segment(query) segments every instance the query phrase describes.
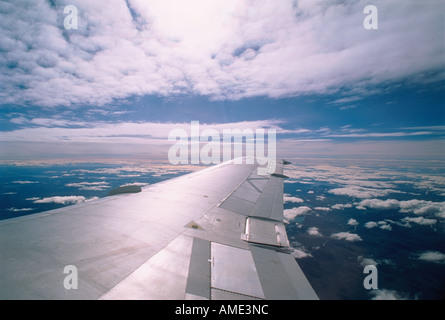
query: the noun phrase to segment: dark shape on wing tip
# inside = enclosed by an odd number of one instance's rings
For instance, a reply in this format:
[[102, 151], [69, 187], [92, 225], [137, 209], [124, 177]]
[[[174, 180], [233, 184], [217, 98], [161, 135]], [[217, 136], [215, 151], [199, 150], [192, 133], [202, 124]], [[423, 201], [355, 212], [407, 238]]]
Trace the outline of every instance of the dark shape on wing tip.
[[273, 173], [272, 176], [287, 179], [285, 178], [290, 178], [288, 176], [281, 174], [277, 173]]
[[204, 230], [200, 225], [195, 222], [196, 221], [191, 220], [189, 223], [184, 226], [184, 227], [189, 228], [196, 230]]
[[127, 185], [129, 186], [124, 186], [113, 189], [109, 192], [107, 196], [118, 195], [116, 194], [133, 193], [137, 193], [142, 191], [141, 187], [137, 185]]

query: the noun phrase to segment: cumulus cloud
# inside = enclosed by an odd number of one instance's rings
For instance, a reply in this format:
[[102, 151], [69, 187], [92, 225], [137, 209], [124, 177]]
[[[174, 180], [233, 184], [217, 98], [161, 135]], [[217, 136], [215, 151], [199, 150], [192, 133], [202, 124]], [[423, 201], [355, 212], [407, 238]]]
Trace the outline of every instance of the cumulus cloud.
[[10, 207], [12, 208], [8, 208], [5, 210], [12, 212], [25, 212], [34, 210], [34, 208], [20, 208]]
[[366, 223], [365, 222], [364, 226], [369, 229], [376, 227], [378, 227], [378, 224], [374, 221], [370, 221]]
[[426, 251], [419, 254], [418, 255], [418, 259], [431, 262], [442, 264], [445, 264], [445, 254], [442, 253], [437, 251]]
[[304, 200], [300, 198], [292, 196], [289, 194], [285, 194], [284, 193], [283, 198], [284, 203], [289, 202], [296, 203], [300, 203], [304, 202]]
[[365, 227], [369, 229], [375, 228], [377, 227], [383, 230], [391, 231], [392, 229], [391, 225], [387, 222], [385, 221], [380, 221], [376, 222], [374, 221], [370, 221], [366, 223], [365, 222], [364, 227]]
[[389, 224], [381, 224], [379, 227], [380, 229], [390, 231], [392, 230], [392, 226]]
[[346, 187], [340, 188], [335, 188], [328, 191], [330, 193], [336, 195], [341, 195], [348, 196], [356, 198], [363, 198], [361, 199], [368, 198], [381, 197], [386, 196], [391, 193], [405, 193], [398, 190], [392, 189], [381, 189], [369, 188], [356, 185], [351, 185]]
[[[363, 8], [369, 3], [364, 0], [344, 2], [340, 5], [326, 1], [293, 0], [255, 2], [248, 0], [183, 1], [179, 0], [129, 0], [89, 1], [77, 0], [57, 2], [35, 0], [4, 3], [0, 21], [2, 36], [0, 43], [0, 80], [4, 85], [0, 99], [6, 103], [28, 103], [47, 106], [78, 104], [104, 104], [114, 99], [122, 99], [132, 95], [165, 95], [183, 93], [205, 95], [215, 99], [236, 99], [255, 96], [281, 97], [309, 93], [329, 93], [344, 87], [356, 92], [365, 92], [370, 84], [393, 81], [419, 74], [424, 76], [412, 77], [413, 81], [429, 81], [433, 78], [443, 79], [443, 73], [436, 73], [429, 77], [424, 75], [443, 66], [443, 50], [441, 25], [443, 8], [440, 2], [392, 1], [377, 0], [373, 2], [385, 18], [380, 24], [386, 32], [372, 32], [363, 29]], [[63, 7], [67, 4], [74, 5], [79, 10], [78, 29], [65, 30]]]
[[300, 207], [294, 207], [290, 209], [285, 209], [283, 213], [284, 214], [284, 218], [288, 221], [290, 221], [294, 220], [297, 216], [304, 215], [310, 212], [311, 210], [312, 209], [306, 206], [302, 206]]
[[358, 221], [352, 218], [349, 219], [347, 224], [353, 226], [355, 226], [359, 224]]
[[359, 256], [357, 259], [363, 267], [367, 266], [368, 265], [372, 265], [377, 266], [378, 264], [378, 263], [375, 259], [371, 258], [366, 258], [362, 256]]
[[52, 197], [48, 197], [40, 198], [36, 200], [32, 201], [35, 203], [50, 203], [65, 204], [63, 205], [70, 204], [75, 204], [84, 203], [82, 202], [98, 199], [98, 197], [86, 198], [83, 196], [54, 196]]
[[373, 258], [361, 256], [358, 256], [357, 260], [361, 265], [361, 266], [365, 267], [367, 265], [372, 265], [376, 266], [381, 265], [386, 265], [395, 266], [395, 264], [392, 260], [388, 259], [379, 259], [377, 260]]
[[314, 257], [312, 255], [303, 248], [295, 248], [291, 247], [291, 253], [294, 258], [298, 259], [310, 257]]
[[420, 225], [432, 225], [437, 223], [437, 220], [435, 219], [430, 219], [422, 217], [406, 217], [401, 220], [404, 222], [410, 223], [408, 222], [413, 222]]
[[143, 187], [149, 185], [149, 183], [145, 183], [135, 182], [133, 183], [128, 183], [121, 185], [120, 186], [120, 187], [133, 186], [138, 186]]
[[435, 215], [440, 218], [445, 218], [445, 202], [435, 202], [423, 200], [419, 200], [413, 199], [415, 200], [400, 201], [400, 212], [411, 212], [415, 214], [420, 215], [430, 214]]
[[353, 206], [354, 205], [347, 203], [349, 204], [336, 204], [330, 207], [333, 209], [339, 210], [343, 210], [345, 208], [352, 208]]
[[320, 233], [318, 228], [316, 227], [310, 227], [309, 229], [308, 227], [307, 233], [310, 235], [318, 237], [322, 237], [323, 235]]
[[102, 191], [108, 188], [109, 187], [107, 182], [103, 181], [99, 181], [101, 182], [88, 182], [70, 183], [65, 185], [65, 186], [70, 187], [76, 187], [80, 189], [78, 190], [85, 190]]
[[408, 298], [403, 294], [401, 294], [393, 290], [383, 289], [379, 289], [375, 290], [371, 290], [370, 293], [373, 297], [372, 296], [372, 300], [407, 300]]
[[332, 238], [340, 240], [344, 240], [352, 242], [361, 241], [362, 241], [362, 239], [359, 235], [348, 232], [338, 232], [340, 233], [335, 233], [331, 235]]
[[378, 199], [368, 199], [360, 202], [359, 205], [361, 207], [366, 207], [374, 209], [398, 209], [400, 205], [400, 201], [393, 199], [382, 200]]

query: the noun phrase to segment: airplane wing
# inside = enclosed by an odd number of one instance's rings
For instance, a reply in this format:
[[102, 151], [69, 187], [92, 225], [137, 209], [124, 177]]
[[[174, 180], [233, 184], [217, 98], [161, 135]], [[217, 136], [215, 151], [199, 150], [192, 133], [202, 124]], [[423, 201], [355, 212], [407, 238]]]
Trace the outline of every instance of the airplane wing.
[[283, 163], [278, 163], [265, 175], [258, 175], [258, 169], [267, 170], [256, 164], [235, 164], [234, 160], [136, 190], [122, 190], [111, 196], [81, 204], [27, 216], [0, 221], [0, 299], [243, 299], [319, 299], [291, 253], [283, 219]]

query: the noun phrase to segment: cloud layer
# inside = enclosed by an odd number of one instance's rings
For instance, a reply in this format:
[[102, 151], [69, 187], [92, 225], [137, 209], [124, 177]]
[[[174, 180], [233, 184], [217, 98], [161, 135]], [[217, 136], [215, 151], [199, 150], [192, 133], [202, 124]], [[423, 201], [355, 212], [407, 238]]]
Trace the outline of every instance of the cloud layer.
[[[394, 199], [388, 199], [384, 200], [376, 199], [367, 199], [358, 203], [357, 208], [360, 209], [368, 208], [384, 210], [389, 209], [398, 209], [402, 213], [412, 213], [418, 215], [426, 215], [426, 214], [435, 216], [439, 218], [445, 219], [445, 202], [437, 202], [422, 200], [413, 199], [411, 200], [401, 201]], [[410, 218], [407, 220], [422, 224], [428, 224], [435, 223], [435, 220], [431, 219], [426, 219]]]
[[[444, 78], [444, 73], [438, 72], [444, 65], [442, 5], [436, 1], [390, 1], [378, 0], [373, 3], [379, 10], [379, 30], [365, 30], [363, 26], [365, 1], [344, 2], [298, 0], [271, 1], [233, 0], [204, 1], [158, 0], [149, 1], [135, 0], [90, 1], [80, 0], [51, 2], [42, 0], [24, 1], [1, 3], [0, 77], [3, 87], [0, 93], [0, 99], [5, 103], [51, 106], [83, 104], [101, 104], [135, 95], [150, 95], [195, 94], [208, 96], [213, 99], [236, 99], [255, 96], [286, 97], [309, 93], [327, 93], [346, 88], [352, 92], [366, 92], [370, 86], [407, 78], [411, 81], [427, 82]], [[78, 11], [78, 29], [64, 29], [64, 5], [75, 5]]]

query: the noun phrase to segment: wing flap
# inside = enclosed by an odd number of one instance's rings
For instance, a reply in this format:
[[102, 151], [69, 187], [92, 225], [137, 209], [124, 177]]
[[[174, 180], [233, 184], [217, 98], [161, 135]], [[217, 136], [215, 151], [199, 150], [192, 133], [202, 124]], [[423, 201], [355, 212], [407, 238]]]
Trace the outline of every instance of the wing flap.
[[289, 247], [289, 243], [286, 231], [283, 223], [272, 220], [267, 220], [261, 219], [254, 217], [248, 217], [246, 220], [245, 232], [242, 236], [242, 239], [248, 242], [268, 245], [280, 247]]
[[106, 300], [127, 299], [135, 300], [139, 299], [143, 300], [148, 299], [184, 299], [184, 294], [187, 284], [188, 274], [193, 238], [185, 236], [179, 236], [160, 251], [144, 263], [127, 277], [110, 290], [103, 295], [100, 299]]
[[318, 300], [318, 297], [301, 269], [291, 254], [281, 252], [258, 246], [252, 245], [250, 249], [257, 268], [259, 277], [266, 299], [275, 299], [284, 300], [289, 299], [312, 300]]

